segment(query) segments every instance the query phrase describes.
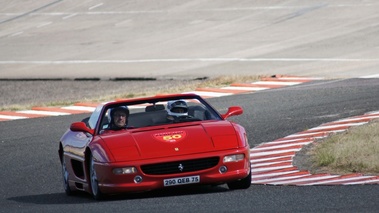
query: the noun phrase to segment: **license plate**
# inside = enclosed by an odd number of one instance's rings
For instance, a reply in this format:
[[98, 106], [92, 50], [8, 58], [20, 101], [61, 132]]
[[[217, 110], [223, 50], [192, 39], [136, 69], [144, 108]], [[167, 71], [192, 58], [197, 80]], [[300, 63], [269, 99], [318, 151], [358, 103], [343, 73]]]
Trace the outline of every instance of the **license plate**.
[[187, 177], [182, 177], [178, 178], [166, 179], [163, 180], [164, 184], [164, 186], [169, 186], [182, 185], [186, 184], [199, 183], [200, 181], [200, 176], [189, 176]]

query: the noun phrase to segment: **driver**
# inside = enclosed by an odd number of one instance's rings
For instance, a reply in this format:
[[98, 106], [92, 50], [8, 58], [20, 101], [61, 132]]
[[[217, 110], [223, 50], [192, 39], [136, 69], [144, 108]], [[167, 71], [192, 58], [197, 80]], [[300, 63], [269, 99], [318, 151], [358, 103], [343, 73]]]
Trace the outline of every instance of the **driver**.
[[127, 127], [129, 114], [129, 109], [125, 106], [121, 106], [111, 109], [110, 113], [111, 119], [110, 124], [108, 129], [115, 130], [125, 129]]
[[167, 110], [168, 114], [167, 119], [171, 121], [173, 121], [181, 117], [188, 117], [188, 107], [187, 103], [183, 100], [176, 100], [174, 101], [169, 101], [167, 104]]

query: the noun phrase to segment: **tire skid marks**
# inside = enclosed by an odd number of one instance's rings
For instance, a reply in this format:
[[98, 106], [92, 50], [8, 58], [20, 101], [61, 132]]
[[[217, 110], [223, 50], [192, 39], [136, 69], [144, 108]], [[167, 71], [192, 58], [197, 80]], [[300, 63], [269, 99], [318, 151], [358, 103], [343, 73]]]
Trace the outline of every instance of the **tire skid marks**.
[[252, 184], [279, 185], [294, 185], [298, 186], [319, 185], [345, 185], [368, 184], [379, 184], [379, 176], [371, 176], [358, 173], [343, 175], [321, 174], [312, 174], [308, 171], [300, 171], [297, 167], [293, 165], [293, 158], [298, 151], [305, 145], [315, 142], [316, 139], [328, 137], [331, 133], [347, 131], [350, 127], [364, 125], [371, 121], [371, 120], [379, 118], [379, 110], [361, 115], [326, 123], [314, 128], [287, 136], [283, 138], [270, 142], [263, 143], [251, 149], [251, 155], [250, 155], [252, 166]]
[[[199, 95], [204, 98], [209, 98], [227, 96], [243, 93], [246, 93], [275, 88], [290, 86], [321, 79], [323, 78], [313, 78], [290, 76], [285, 76], [275, 75], [267, 78], [263, 78], [259, 81], [250, 83], [237, 84], [221, 88], [197, 88], [195, 91], [185, 92], [183, 94], [189, 93], [193, 93]], [[4, 121], [11, 120], [32, 118], [48, 116], [55, 116], [75, 114], [86, 113], [90, 113], [94, 111], [96, 107], [99, 103], [77, 103], [71, 106], [59, 107], [34, 107], [30, 110], [16, 111], [11, 112], [5, 111], [0, 111], [0, 121]], [[100, 4], [97, 6], [101, 6]], [[244, 86], [237, 86], [242, 85]]]

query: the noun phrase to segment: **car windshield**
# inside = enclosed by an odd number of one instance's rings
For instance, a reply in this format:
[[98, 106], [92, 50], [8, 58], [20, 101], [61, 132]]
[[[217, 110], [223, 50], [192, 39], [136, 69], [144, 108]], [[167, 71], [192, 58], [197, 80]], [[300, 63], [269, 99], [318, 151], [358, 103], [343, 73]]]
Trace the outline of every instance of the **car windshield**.
[[[199, 97], [193, 98], [194, 97], [189, 98], [184, 96], [177, 99], [169, 98], [171, 99], [162, 99], [162, 98], [155, 100], [132, 102], [126, 102], [123, 104], [119, 102], [112, 105], [107, 106], [102, 116], [100, 127], [100, 131], [115, 128], [115, 129], [119, 128], [130, 129], [152, 126], [166, 125], [176, 123], [213, 120], [220, 120], [222, 119], [218, 113], [207, 103]], [[120, 113], [125, 116], [125, 121], [122, 115], [120, 118]]]

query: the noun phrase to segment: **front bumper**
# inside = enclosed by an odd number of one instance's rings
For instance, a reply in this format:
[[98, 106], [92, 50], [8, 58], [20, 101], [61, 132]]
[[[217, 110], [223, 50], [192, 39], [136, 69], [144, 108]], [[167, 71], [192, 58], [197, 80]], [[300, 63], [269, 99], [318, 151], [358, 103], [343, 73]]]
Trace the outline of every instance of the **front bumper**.
[[[220, 151], [213, 153], [205, 153], [188, 156], [173, 157], [160, 159], [152, 159], [133, 162], [113, 163], [96, 163], [95, 168], [97, 172], [100, 191], [106, 194], [116, 193], [148, 191], [156, 189], [164, 188], [164, 180], [167, 179], [194, 176], [199, 176], [200, 180], [198, 184], [220, 184], [230, 182], [244, 178], [250, 173], [250, 152], [249, 148], [240, 148], [242, 149], [234, 150]], [[212, 156], [219, 156], [219, 161], [217, 165], [207, 169], [196, 171], [171, 174], [157, 175], [148, 175], [142, 172], [141, 167], [143, 165], [155, 163], [159, 163], [203, 158]], [[126, 167], [124, 166], [133, 166], [137, 168], [137, 172], [132, 174], [119, 174], [117, 175], [112, 172], [114, 168]], [[237, 162], [230, 162], [224, 163], [223, 160], [224, 156], [236, 154], [240, 154], [241, 153], [245, 154], [245, 158]], [[135, 181], [135, 176], [140, 176], [143, 180], [137, 184]], [[220, 172], [221, 167], [227, 167], [227, 172]]]

